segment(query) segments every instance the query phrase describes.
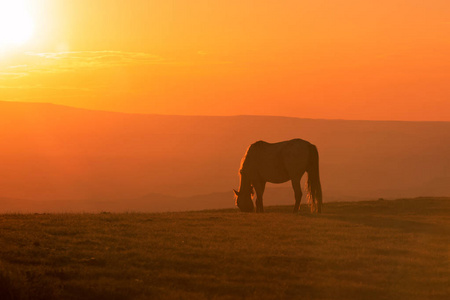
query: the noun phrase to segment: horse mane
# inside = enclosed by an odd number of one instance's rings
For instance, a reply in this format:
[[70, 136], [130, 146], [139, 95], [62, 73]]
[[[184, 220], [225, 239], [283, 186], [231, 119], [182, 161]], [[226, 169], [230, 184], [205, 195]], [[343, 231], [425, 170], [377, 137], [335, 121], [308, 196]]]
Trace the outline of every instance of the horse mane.
[[[248, 169], [252, 167], [251, 151], [250, 151], [254, 143], [247, 148], [246, 152], [241, 160], [239, 171], [240, 180], [242, 180], [242, 176], [248, 171]], [[254, 194], [254, 188], [252, 184], [250, 184], [250, 188], [251, 192], [250, 193], [252, 197]], [[248, 159], [248, 156], [250, 152], [250, 159]]]
[[261, 141], [257, 141], [249, 146], [246, 151], [246, 152], [241, 160], [241, 161], [239, 172], [241, 174], [249, 169], [247, 168], [252, 168], [254, 163], [254, 159], [253, 158], [255, 154], [255, 150], [259, 148], [265, 144], [267, 144], [267, 142]]
[[239, 170], [239, 172], [241, 175], [244, 170], [247, 165], [248, 167], [247, 157], [249, 150], [251, 146], [247, 148], [247, 150], [243, 157], [242, 157]]

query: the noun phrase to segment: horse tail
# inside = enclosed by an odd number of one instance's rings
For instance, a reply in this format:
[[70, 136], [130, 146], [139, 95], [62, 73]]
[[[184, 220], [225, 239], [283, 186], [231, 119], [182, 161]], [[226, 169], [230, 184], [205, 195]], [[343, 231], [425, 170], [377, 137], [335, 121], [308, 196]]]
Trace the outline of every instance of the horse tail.
[[310, 144], [310, 152], [309, 156], [306, 170], [308, 174], [307, 186], [308, 196], [308, 201], [310, 204], [312, 212], [316, 211], [317, 213], [321, 213], [322, 201], [322, 192], [319, 174], [319, 157], [316, 145]]

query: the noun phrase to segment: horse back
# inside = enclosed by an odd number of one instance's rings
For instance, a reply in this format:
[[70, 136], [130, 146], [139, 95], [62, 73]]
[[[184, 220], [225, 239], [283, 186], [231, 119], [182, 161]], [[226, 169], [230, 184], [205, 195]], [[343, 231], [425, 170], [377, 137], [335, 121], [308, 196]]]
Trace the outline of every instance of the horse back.
[[246, 160], [249, 160], [249, 164], [253, 170], [262, 180], [275, 183], [279, 183], [287, 181], [295, 177], [301, 177], [306, 170], [311, 144], [308, 142], [301, 139], [295, 139], [276, 143], [268, 143], [263, 141], [259, 141], [252, 144], [247, 151]]

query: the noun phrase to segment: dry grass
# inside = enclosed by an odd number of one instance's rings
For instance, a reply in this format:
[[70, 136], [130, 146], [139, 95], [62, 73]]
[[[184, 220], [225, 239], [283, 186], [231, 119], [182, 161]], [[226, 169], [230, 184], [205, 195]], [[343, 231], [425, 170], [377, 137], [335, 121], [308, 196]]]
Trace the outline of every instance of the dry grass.
[[325, 204], [323, 215], [310, 215], [307, 207], [302, 207], [302, 214], [291, 215], [291, 207], [268, 207], [265, 214], [246, 214], [231, 210], [152, 214], [131, 213], [127, 214], [16, 214], [0, 215], [0, 299], [267, 299], [450, 299], [450, 199], [435, 199], [419, 198], [407, 200]]

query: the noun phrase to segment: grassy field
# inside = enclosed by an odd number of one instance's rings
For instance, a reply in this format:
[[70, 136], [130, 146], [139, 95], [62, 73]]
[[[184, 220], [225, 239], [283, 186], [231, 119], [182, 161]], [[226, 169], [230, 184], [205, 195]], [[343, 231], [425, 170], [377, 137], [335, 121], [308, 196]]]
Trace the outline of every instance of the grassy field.
[[338, 299], [450, 299], [450, 198], [418, 198], [405, 200], [325, 204], [322, 215], [311, 215], [305, 206], [297, 216], [291, 213], [292, 207], [267, 207], [265, 214], [246, 214], [231, 210], [150, 214], [135, 213], [119, 214], [12, 214], [0, 215], [0, 299]]

